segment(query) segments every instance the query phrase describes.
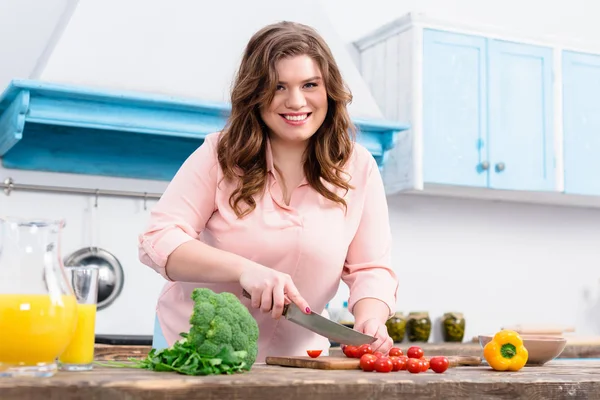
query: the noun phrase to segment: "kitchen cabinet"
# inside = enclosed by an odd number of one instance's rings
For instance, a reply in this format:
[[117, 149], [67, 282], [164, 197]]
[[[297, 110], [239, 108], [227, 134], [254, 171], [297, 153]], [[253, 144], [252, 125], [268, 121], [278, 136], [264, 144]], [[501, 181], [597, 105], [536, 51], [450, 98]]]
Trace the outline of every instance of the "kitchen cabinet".
[[[221, 130], [225, 125], [230, 109], [229, 104], [220, 104], [196, 100], [180, 99], [162, 95], [95, 88], [30, 80], [14, 80], [0, 95], [0, 158], [3, 168], [168, 181], [172, 178], [186, 158], [201, 145], [207, 134]], [[400, 133], [408, 128], [405, 124], [375, 119], [352, 119], [359, 131], [356, 139], [369, 150], [381, 168], [385, 162], [387, 153], [392, 149]]]
[[413, 159], [410, 164], [399, 165], [398, 170], [385, 174], [388, 179], [394, 179], [393, 173], [403, 176], [412, 175], [414, 179], [404, 179], [406, 188], [420, 188], [425, 184], [430, 184], [523, 191], [553, 191], [556, 187], [555, 133], [554, 124], [553, 64], [554, 60], [552, 48], [479, 35], [426, 27], [399, 20], [397, 26], [390, 26], [356, 43], [361, 56], [362, 72], [380, 106], [388, 118], [397, 118], [410, 121], [412, 140], [402, 143], [409, 148], [397, 150]]
[[488, 124], [487, 156], [489, 161], [488, 178], [489, 187], [497, 189], [532, 191], [550, 191], [555, 189], [555, 148], [553, 118], [553, 52], [551, 48], [497, 40], [487, 39], [488, 77], [487, 106], [489, 111]]
[[569, 194], [590, 195], [600, 196], [600, 179], [598, 175], [600, 171], [600, 55], [587, 54], [565, 50], [562, 55], [563, 97], [563, 125], [564, 147], [564, 191]]

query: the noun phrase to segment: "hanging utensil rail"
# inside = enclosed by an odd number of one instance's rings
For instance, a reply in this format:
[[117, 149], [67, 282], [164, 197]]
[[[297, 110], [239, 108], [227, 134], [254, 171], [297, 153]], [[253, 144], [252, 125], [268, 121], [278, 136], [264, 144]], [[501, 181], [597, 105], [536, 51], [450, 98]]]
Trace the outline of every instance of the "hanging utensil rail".
[[106, 190], [104, 189], [89, 189], [68, 187], [39, 185], [23, 184], [18, 184], [14, 183], [13, 179], [9, 177], [3, 181], [2, 186], [6, 195], [10, 195], [11, 192], [15, 190], [23, 191], [46, 192], [81, 194], [94, 195], [96, 199], [100, 196], [136, 198], [145, 200], [150, 199], [158, 199], [163, 195], [159, 193], [136, 192], [132, 191]]

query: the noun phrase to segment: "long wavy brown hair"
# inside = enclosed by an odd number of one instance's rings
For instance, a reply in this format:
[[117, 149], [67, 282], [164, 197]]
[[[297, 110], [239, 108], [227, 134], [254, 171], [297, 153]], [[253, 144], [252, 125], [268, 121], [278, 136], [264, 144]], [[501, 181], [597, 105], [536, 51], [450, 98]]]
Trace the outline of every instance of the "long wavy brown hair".
[[[352, 101], [352, 94], [345, 84], [329, 47], [320, 35], [312, 28], [302, 24], [285, 21], [266, 26], [254, 34], [247, 45], [231, 91], [231, 112], [226, 125], [221, 134], [217, 149], [219, 162], [226, 180], [237, 181], [238, 185], [230, 196], [229, 203], [239, 218], [251, 213], [256, 206], [255, 195], [264, 193], [267, 180], [267, 163], [266, 158], [268, 129], [260, 116], [260, 107], [271, 103], [275, 93], [278, 80], [275, 66], [280, 59], [294, 56], [307, 55], [317, 63], [323, 76], [328, 100], [328, 111], [324, 122], [309, 141], [304, 158], [304, 172], [308, 183], [320, 194], [331, 201], [347, 206], [343, 197], [336, 193], [335, 186], [347, 192], [351, 187], [344, 172], [344, 168], [351, 155], [356, 130], [345, 107]], [[334, 186], [333, 190], [327, 187], [327, 183]]]

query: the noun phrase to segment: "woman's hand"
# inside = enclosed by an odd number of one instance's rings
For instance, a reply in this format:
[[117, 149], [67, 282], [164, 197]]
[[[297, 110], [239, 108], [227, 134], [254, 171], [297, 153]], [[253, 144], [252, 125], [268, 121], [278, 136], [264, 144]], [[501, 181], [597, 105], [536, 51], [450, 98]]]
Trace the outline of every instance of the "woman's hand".
[[239, 278], [240, 285], [251, 295], [251, 306], [256, 309], [260, 308], [264, 312], [271, 312], [272, 317], [276, 319], [280, 318], [282, 314], [284, 305], [294, 302], [304, 313], [310, 313], [310, 308], [307, 302], [299, 293], [290, 276], [267, 267], [255, 264], [253, 268], [246, 268]]
[[393, 345], [393, 340], [388, 334], [386, 325], [376, 318], [371, 318], [363, 322], [355, 323], [354, 329], [367, 335], [372, 336], [376, 338], [375, 342], [371, 343], [371, 347], [375, 353], [375, 351], [379, 351], [383, 353], [383, 354], [387, 354]]

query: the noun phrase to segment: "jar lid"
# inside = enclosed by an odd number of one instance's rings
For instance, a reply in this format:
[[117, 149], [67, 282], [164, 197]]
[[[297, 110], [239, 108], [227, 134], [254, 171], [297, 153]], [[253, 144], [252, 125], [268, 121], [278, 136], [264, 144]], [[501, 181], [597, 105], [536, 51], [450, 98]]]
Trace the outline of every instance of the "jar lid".
[[429, 313], [425, 311], [416, 312], [416, 311], [414, 312], [410, 312], [409, 314], [409, 318], [420, 318], [429, 317]]
[[444, 312], [444, 317], [450, 317], [460, 319], [464, 318], [463, 317], [463, 313], [461, 312], [446, 312], [445, 314]]

